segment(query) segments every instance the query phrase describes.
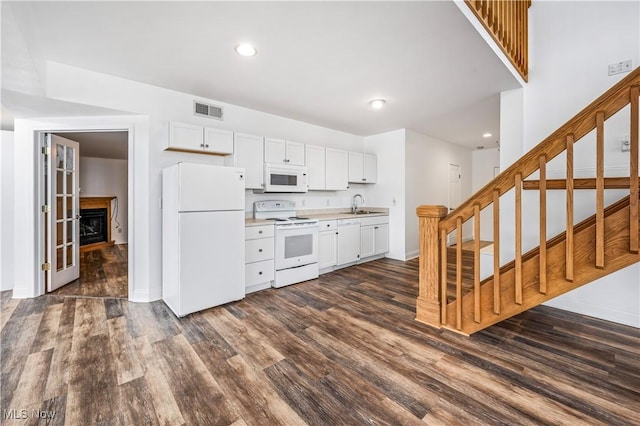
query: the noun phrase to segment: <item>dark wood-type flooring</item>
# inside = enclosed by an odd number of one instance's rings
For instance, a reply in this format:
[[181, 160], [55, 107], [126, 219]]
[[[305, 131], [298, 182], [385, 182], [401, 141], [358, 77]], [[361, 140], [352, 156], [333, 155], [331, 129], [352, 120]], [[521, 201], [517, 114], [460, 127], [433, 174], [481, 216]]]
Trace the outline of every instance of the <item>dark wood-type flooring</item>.
[[1, 404], [5, 418], [9, 410], [26, 410], [29, 418], [5, 424], [37, 424], [33, 409], [54, 416], [50, 424], [205, 425], [322, 425], [501, 424], [636, 425], [640, 423], [640, 330], [541, 306], [467, 338], [451, 332], [435, 330], [414, 321], [417, 286], [417, 261], [402, 262], [385, 259], [337, 271], [306, 283], [254, 293], [242, 301], [177, 319], [161, 301], [146, 304], [111, 298], [79, 298], [50, 295], [24, 300], [10, 299], [10, 292], [1, 293], [1, 341], [2, 383]]
[[123, 244], [109, 246], [96, 250], [80, 253], [80, 275], [78, 279], [50, 293], [54, 295], [123, 298], [128, 298], [128, 244]]

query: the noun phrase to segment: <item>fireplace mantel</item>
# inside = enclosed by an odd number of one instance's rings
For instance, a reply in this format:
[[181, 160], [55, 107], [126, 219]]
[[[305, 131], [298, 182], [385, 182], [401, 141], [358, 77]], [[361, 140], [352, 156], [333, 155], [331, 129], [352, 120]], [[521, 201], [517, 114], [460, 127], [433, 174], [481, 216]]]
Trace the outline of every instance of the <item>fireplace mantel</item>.
[[99, 249], [109, 246], [114, 245], [115, 241], [111, 238], [111, 202], [116, 196], [102, 196], [98, 197], [95, 197], [80, 197], [80, 210], [85, 209], [107, 209], [107, 241], [98, 243], [88, 244], [80, 246], [80, 251], [83, 252]]

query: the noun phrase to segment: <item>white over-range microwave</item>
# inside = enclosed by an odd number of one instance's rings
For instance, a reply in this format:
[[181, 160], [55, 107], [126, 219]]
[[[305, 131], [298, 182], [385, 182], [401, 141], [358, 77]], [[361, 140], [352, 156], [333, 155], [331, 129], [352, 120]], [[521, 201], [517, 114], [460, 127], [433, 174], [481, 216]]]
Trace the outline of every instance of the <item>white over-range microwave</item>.
[[259, 190], [254, 190], [254, 192], [275, 193], [300, 193], [307, 192], [307, 169], [303, 166], [283, 165], [266, 163], [264, 165], [264, 182], [263, 189]]

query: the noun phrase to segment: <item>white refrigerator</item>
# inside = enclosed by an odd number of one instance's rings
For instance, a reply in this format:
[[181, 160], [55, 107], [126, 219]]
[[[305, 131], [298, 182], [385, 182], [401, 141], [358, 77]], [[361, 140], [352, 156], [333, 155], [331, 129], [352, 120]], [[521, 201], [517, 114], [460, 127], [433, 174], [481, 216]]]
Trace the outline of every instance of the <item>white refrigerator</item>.
[[242, 299], [245, 295], [244, 260], [244, 185], [244, 169], [200, 164], [180, 163], [162, 170], [162, 296], [164, 301], [178, 317], [215, 306]]

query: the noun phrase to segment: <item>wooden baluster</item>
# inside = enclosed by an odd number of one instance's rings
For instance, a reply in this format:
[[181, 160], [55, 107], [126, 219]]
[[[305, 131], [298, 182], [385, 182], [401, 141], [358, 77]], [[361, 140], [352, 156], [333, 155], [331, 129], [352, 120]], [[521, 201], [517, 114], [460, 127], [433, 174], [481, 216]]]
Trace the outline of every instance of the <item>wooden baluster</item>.
[[605, 256], [604, 209], [604, 117], [605, 115], [603, 111], [598, 111], [596, 114], [596, 200], [596, 255], [595, 266], [598, 268], [604, 268]]
[[539, 158], [540, 179], [539, 196], [540, 211], [539, 228], [539, 246], [539, 291], [545, 295], [547, 291], [547, 235], [547, 224], [546, 220], [547, 212], [547, 196], [546, 192], [547, 188], [546, 175], [546, 155], [542, 154]]
[[573, 281], [574, 275], [574, 248], [573, 209], [573, 192], [574, 188], [573, 165], [573, 155], [574, 135], [571, 134], [566, 137], [566, 223], [567, 221], [566, 230], [566, 279], [569, 281]]
[[459, 215], [456, 220], [456, 315], [456, 328], [461, 331], [462, 328], [462, 231], [462, 219]]
[[499, 206], [499, 201], [500, 197], [499, 190], [494, 190], [493, 193], [493, 268], [493, 289], [494, 311], [495, 314], [500, 314], [500, 300], [501, 296], [500, 285], [500, 229]]
[[479, 324], [481, 320], [480, 301], [481, 292], [480, 287], [480, 217], [480, 208], [477, 203], [474, 207], [474, 321]]
[[630, 101], [631, 105], [630, 110], [631, 119], [630, 134], [630, 251], [636, 254], [639, 250], [639, 174], [638, 164], [639, 146], [639, 106], [640, 86], [632, 86], [630, 93]]
[[441, 232], [440, 242], [441, 264], [440, 268], [441, 272], [440, 282], [441, 286], [441, 316], [443, 324], [447, 323], [447, 296], [448, 284], [447, 261], [447, 234], [446, 230], [442, 229]]
[[416, 303], [416, 320], [438, 328], [445, 322], [447, 318], [441, 318], [440, 301], [440, 294], [439, 251], [439, 227], [440, 219], [446, 216], [447, 208], [443, 206], [423, 206], [417, 207], [416, 212], [419, 218], [420, 247], [419, 268], [419, 294]]
[[515, 257], [515, 303], [522, 304], [522, 212], [521, 208], [522, 202], [521, 203], [522, 195], [522, 174], [518, 172], [515, 176]]

